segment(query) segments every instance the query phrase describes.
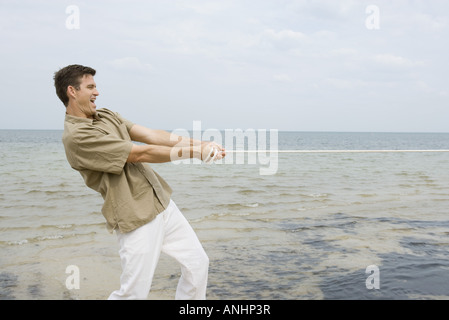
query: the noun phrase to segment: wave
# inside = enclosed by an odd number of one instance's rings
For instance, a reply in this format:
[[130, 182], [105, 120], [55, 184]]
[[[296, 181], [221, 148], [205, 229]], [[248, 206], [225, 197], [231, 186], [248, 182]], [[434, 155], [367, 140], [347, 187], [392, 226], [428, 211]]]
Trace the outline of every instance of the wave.
[[72, 238], [83, 236], [91, 236], [97, 234], [97, 232], [93, 231], [85, 233], [73, 233], [75, 232], [64, 234], [59, 233], [47, 235], [39, 235], [34, 237], [16, 240], [4, 241], [0, 241], [0, 245], [17, 246], [25, 245], [30, 244], [35, 244], [43, 242], [51, 241], [60, 240], [64, 239], [65, 240]]
[[255, 208], [259, 206], [259, 203], [232, 203], [228, 204], [224, 204], [223, 207], [233, 209], [238, 209], [243, 207], [244, 208]]
[[262, 190], [250, 189], [245, 189], [237, 191], [237, 193], [244, 195], [256, 194], [260, 194], [258, 193], [263, 192]]

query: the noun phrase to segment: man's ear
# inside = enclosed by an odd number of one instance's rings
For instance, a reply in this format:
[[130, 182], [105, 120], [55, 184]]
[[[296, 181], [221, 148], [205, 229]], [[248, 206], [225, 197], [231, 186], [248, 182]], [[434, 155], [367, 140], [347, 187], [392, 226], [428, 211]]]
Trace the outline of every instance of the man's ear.
[[67, 96], [70, 97], [75, 98], [76, 96], [76, 91], [75, 87], [72, 86], [68, 86], [67, 89]]

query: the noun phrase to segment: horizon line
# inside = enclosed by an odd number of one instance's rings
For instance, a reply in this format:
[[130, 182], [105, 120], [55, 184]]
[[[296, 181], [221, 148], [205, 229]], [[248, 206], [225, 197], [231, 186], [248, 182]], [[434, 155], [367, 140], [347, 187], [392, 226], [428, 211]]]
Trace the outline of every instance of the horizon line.
[[386, 149], [328, 149], [308, 149], [280, 149], [274, 150], [268, 149], [270, 150], [226, 150], [226, 153], [408, 153], [445, 152], [449, 152], [449, 149]]
[[[263, 130], [277, 130], [279, 132], [284, 132], [307, 133], [420, 133], [424, 134], [429, 133], [448, 134], [449, 132], [441, 131], [347, 131], [325, 130], [281, 130], [272, 128]], [[64, 129], [34, 129], [12, 128], [5, 129], [0, 127], [0, 131], [64, 131]], [[232, 130], [243, 130], [243, 131], [254, 128], [241, 129], [243, 128], [228, 128], [224, 129], [215, 129], [219, 131]], [[169, 132], [172, 131], [179, 130], [180, 128], [175, 129], [161, 129]], [[189, 132], [193, 132], [195, 130], [186, 130]], [[254, 129], [257, 130], [261, 130], [263, 129]], [[210, 130], [209, 128], [205, 130]], [[204, 130], [200, 130], [203, 132]]]

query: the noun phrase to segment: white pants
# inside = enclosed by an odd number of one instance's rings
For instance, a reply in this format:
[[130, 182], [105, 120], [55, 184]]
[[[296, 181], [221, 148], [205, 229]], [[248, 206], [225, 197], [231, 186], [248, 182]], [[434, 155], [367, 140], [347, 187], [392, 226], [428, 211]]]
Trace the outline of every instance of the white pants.
[[120, 278], [121, 288], [110, 294], [109, 299], [147, 299], [153, 277], [161, 252], [165, 253], [177, 260], [181, 266], [181, 276], [177, 287], [175, 299], [205, 299], [207, 283], [209, 260], [193, 229], [172, 200], [166, 210], [158, 215], [155, 219], [133, 231], [126, 233], [117, 232], [122, 269], [122, 274]]

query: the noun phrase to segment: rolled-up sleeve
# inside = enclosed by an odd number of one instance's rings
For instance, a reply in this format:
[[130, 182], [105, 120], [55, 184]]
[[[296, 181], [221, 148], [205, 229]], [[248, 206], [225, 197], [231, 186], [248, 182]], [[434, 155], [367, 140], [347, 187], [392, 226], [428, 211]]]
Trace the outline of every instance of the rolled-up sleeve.
[[124, 124], [125, 124], [126, 127], [128, 132], [129, 132], [134, 124], [133, 122], [129, 121], [129, 120], [124, 118], [118, 113], [115, 114], [118, 119]]
[[95, 127], [84, 127], [77, 130], [76, 138], [72, 140], [72, 145], [70, 157], [72, 167], [79, 170], [90, 170], [117, 174], [121, 173], [131, 151], [133, 144], [131, 141], [124, 140], [114, 135]]

